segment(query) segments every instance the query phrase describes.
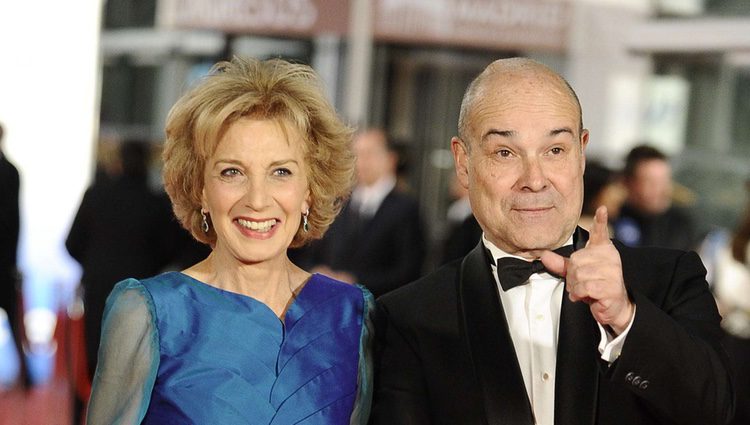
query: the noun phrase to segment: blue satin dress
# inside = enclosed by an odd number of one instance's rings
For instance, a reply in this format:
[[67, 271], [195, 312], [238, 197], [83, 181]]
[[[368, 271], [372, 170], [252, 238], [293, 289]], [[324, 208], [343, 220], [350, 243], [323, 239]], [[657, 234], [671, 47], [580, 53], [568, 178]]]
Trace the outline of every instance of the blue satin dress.
[[178, 272], [169, 272], [146, 280], [128, 279], [118, 284], [108, 299], [104, 317], [98, 365], [94, 380], [88, 415], [88, 424], [298, 424], [366, 424], [372, 391], [370, 355], [372, 296], [364, 287], [346, 284], [318, 274], [313, 274], [288, 309], [283, 322], [264, 304], [250, 297], [218, 289]]

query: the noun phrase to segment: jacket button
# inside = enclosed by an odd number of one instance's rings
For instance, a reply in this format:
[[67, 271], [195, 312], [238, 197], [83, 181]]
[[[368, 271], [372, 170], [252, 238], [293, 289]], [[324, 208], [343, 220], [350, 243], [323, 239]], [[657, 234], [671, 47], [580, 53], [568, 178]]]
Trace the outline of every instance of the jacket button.
[[628, 372], [625, 377], [625, 380], [630, 383], [633, 379], [635, 375], [633, 372]]
[[640, 383], [639, 388], [644, 390], [648, 388], [649, 384], [649, 382], [648, 380], [644, 380]]
[[639, 376], [637, 376], [632, 379], [632, 383], [634, 386], [638, 386], [642, 381], [641, 377]]

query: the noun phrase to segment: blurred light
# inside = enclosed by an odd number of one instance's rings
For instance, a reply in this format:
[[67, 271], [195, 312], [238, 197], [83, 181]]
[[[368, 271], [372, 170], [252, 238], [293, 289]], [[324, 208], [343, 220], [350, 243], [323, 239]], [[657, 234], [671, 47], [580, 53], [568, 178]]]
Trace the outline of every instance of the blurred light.
[[675, 75], [660, 75], [650, 77], [646, 84], [645, 103], [645, 108], [643, 120], [643, 137], [670, 155], [678, 154], [683, 150], [685, 142], [685, 135], [689, 104], [690, 84], [685, 78]]
[[658, 0], [657, 5], [660, 13], [687, 16], [692, 16], [699, 15], [704, 12], [704, 0]]
[[57, 321], [57, 317], [54, 311], [48, 308], [42, 307], [36, 307], [27, 311], [24, 316], [24, 323], [28, 345], [23, 347], [26, 360], [26, 364], [31, 382], [36, 385], [47, 383], [53, 377], [55, 361], [55, 356], [57, 349], [57, 342], [53, 339]]
[[57, 344], [54, 340], [52, 344], [44, 345], [37, 345], [24, 347], [24, 351], [26, 360], [26, 366], [28, 370], [28, 374], [32, 384], [37, 385], [43, 384], [48, 382], [53, 378], [55, 367], [55, 356], [57, 349]]
[[430, 157], [430, 161], [433, 166], [440, 169], [449, 169], [453, 168], [454, 164], [453, 154], [450, 150], [446, 149], [436, 149], [431, 152]]
[[750, 52], [746, 51], [734, 51], [726, 54], [725, 58], [726, 62], [732, 66], [739, 68], [750, 68]]
[[24, 323], [26, 330], [27, 339], [31, 346], [44, 345], [49, 345], [52, 341], [57, 321], [56, 315], [52, 310], [45, 308], [35, 308], [26, 312], [24, 316]]

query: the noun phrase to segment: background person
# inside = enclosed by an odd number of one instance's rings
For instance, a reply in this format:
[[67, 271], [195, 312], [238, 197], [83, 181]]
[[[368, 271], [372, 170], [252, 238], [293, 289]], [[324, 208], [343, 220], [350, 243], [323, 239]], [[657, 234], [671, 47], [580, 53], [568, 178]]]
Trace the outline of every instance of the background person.
[[368, 331], [367, 316], [373, 299], [365, 289], [301, 270], [286, 257], [288, 248], [322, 236], [340, 208], [341, 199], [349, 194], [353, 163], [350, 147], [351, 134], [326, 99], [318, 78], [310, 67], [277, 60], [262, 61], [237, 59], [217, 64], [209, 75], [175, 104], [167, 119], [163, 177], [177, 217], [195, 238], [211, 246], [210, 256], [181, 272], [169, 272], [144, 280], [129, 279], [118, 284], [108, 301], [88, 420], [90, 424], [131, 423], [175, 423], [334, 424], [365, 423], [369, 411]]
[[[618, 173], [599, 163], [588, 160], [586, 166], [583, 177], [584, 183], [583, 202], [579, 226], [588, 231], [592, 228], [596, 210], [601, 206], [607, 207], [608, 216], [610, 223], [617, 219], [619, 212], [626, 197], [627, 192]], [[612, 231], [609, 236], [614, 236]]]
[[150, 143], [140, 140], [126, 140], [119, 145], [116, 158], [118, 172], [109, 174], [101, 174], [85, 192], [65, 242], [68, 252], [82, 267], [81, 285], [83, 290], [84, 314], [84, 328], [89, 380], [96, 369], [102, 317], [107, 297], [117, 282], [128, 277], [146, 278], [160, 271], [170, 262], [169, 249], [171, 242], [165, 232], [173, 219], [168, 201], [148, 185], [148, 166], [150, 158]]
[[441, 259], [440, 265], [462, 257], [474, 248], [481, 238], [482, 230], [472, 212], [467, 189], [462, 186], [455, 176], [451, 179], [450, 190], [450, 194], [453, 200], [448, 207], [446, 214], [446, 236], [442, 242]]
[[0, 281], [0, 307], [6, 312], [20, 364], [20, 383], [26, 387], [30, 382], [25, 366], [25, 356], [22, 349], [22, 335], [23, 331], [22, 320], [23, 309], [19, 300], [20, 280], [17, 268], [17, 255], [20, 227], [20, 208], [19, 204], [20, 178], [17, 168], [5, 157], [2, 147], [4, 132], [3, 127], [0, 123]]
[[418, 202], [412, 195], [397, 188], [397, 172], [398, 156], [386, 135], [381, 129], [367, 129], [355, 135], [354, 150], [356, 157], [356, 185], [350, 200], [332, 226], [328, 234], [318, 243], [310, 247], [311, 263], [313, 270], [350, 282], [359, 282], [368, 288], [376, 297], [403, 285], [421, 275], [427, 249], [423, 226], [420, 216]]
[[[578, 227], [583, 195], [584, 152], [590, 136], [583, 127], [580, 103], [567, 82], [547, 67], [529, 59], [516, 58], [494, 61], [469, 85], [461, 106], [457, 137], [451, 141], [458, 179], [468, 188], [472, 209], [484, 232], [482, 240], [469, 254], [425, 277], [379, 299], [379, 353], [373, 414], [373, 424], [603, 424], [724, 424], [732, 416], [733, 392], [720, 342], [720, 318], [704, 277], [705, 272], [696, 253], [654, 248], [633, 249], [608, 239], [606, 207], [598, 209], [590, 235]], [[551, 250], [574, 251], [568, 259]]]
[[640, 145], [633, 148], [627, 155], [623, 172], [624, 181], [627, 191], [627, 197], [614, 224], [614, 237], [629, 246], [654, 246], [687, 250], [696, 249], [698, 243], [694, 223], [686, 211], [672, 204], [674, 185], [672, 178], [672, 169], [667, 157], [663, 152], [649, 145]]
[[733, 371], [737, 398], [736, 404], [737, 408], [733, 425], [750, 424], [750, 364], [747, 360], [750, 356], [750, 178], [745, 183], [748, 200], [739, 222], [733, 231], [720, 230], [710, 233], [702, 247], [701, 253], [704, 257], [711, 276], [711, 284], [722, 318], [722, 327], [725, 333], [724, 344], [733, 361]]

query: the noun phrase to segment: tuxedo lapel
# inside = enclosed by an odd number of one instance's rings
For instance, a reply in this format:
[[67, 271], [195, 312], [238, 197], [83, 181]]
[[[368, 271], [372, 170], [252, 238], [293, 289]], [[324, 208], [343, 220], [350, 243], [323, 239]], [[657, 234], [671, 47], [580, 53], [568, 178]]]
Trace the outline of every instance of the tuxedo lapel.
[[363, 222], [369, 225], [376, 225], [380, 220], [381, 222], [390, 209], [390, 203], [393, 202], [393, 193], [394, 189], [386, 195], [376, 210], [370, 216], [362, 217]]
[[558, 343], [556, 368], [557, 374], [555, 387], [555, 423], [560, 425], [575, 424], [594, 424], [596, 408], [596, 397], [598, 390], [598, 349], [599, 331], [591, 315], [588, 305], [582, 302], [572, 303], [565, 292], [562, 302]]
[[350, 202], [345, 205], [337, 220], [341, 220], [341, 224], [337, 229], [340, 233], [337, 238], [342, 241], [339, 245], [342, 247], [357, 247], [354, 251], [348, 250], [345, 252], [336, 253], [340, 255], [346, 256], [343, 258], [354, 258], [356, 251], [361, 245], [360, 240], [360, 236], [363, 226], [362, 219], [357, 209], [357, 206]]
[[[575, 424], [594, 424], [596, 415], [596, 396], [598, 392], [598, 352], [599, 330], [586, 303], [569, 301], [567, 290], [563, 295], [559, 325], [556, 370], [555, 407], [555, 423], [560, 425]], [[588, 233], [578, 227], [574, 240], [576, 250], [582, 248], [588, 239]]]
[[476, 378], [481, 387], [482, 400], [488, 424], [493, 425], [499, 424], [530, 425], [534, 423], [533, 415], [509, 330], [496, 285], [481, 241], [464, 259], [460, 267], [458, 289], [460, 314]]

